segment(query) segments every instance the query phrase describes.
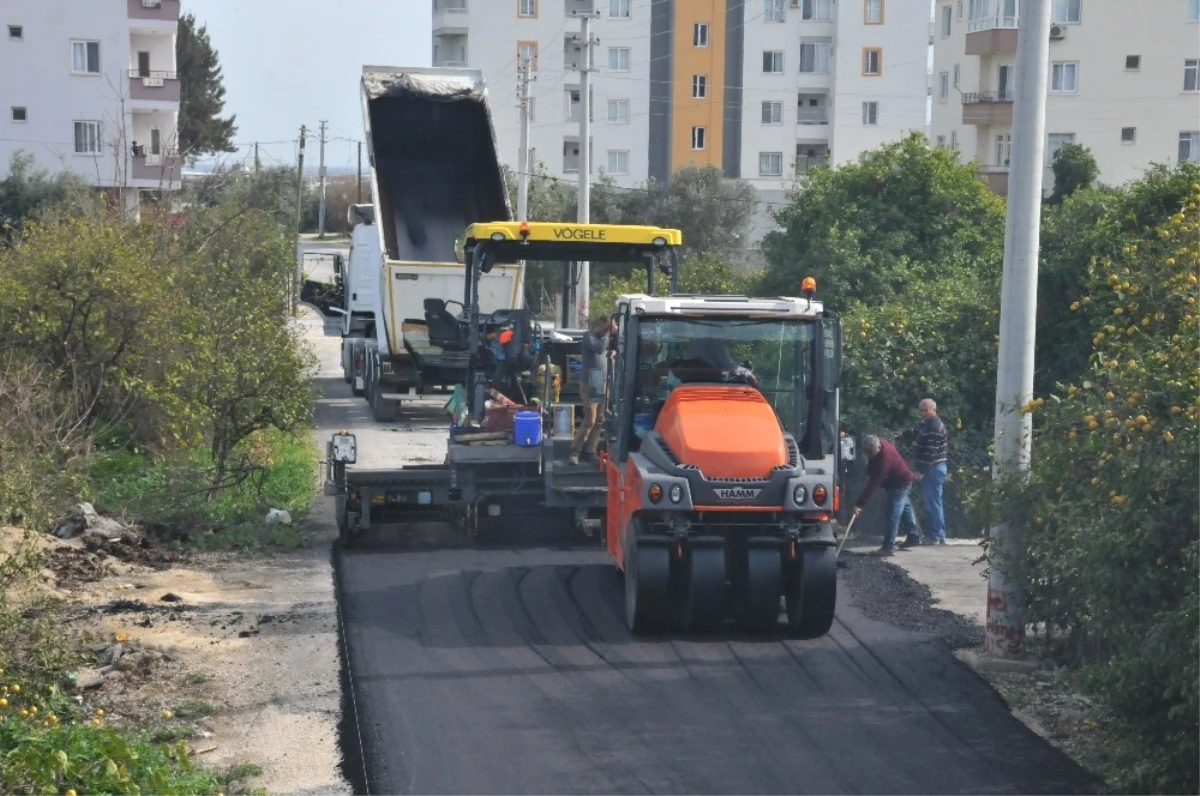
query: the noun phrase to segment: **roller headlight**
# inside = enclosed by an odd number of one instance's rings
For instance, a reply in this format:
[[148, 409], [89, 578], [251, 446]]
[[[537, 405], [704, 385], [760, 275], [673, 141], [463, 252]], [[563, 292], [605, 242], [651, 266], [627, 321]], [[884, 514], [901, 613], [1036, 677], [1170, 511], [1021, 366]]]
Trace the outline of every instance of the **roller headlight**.
[[808, 491], [805, 485], [801, 484], [795, 487], [792, 495], [794, 504], [798, 505], [803, 505], [807, 499], [808, 495]]
[[675, 484], [670, 487], [668, 495], [671, 502], [674, 503], [680, 503], [683, 496], [682, 486], [679, 484]]
[[663, 496], [663, 487], [659, 484], [655, 483], [650, 486], [648, 490], [648, 494], [650, 501], [654, 504], [658, 504], [661, 500]]
[[816, 504], [820, 506], [825, 504], [827, 496], [827, 489], [822, 485], [818, 485], [813, 490], [813, 499]]

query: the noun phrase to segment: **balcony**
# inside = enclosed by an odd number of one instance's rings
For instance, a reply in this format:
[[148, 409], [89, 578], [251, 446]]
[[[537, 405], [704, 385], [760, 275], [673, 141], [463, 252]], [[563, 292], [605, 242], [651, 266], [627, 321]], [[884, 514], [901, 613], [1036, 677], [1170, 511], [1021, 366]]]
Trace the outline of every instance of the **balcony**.
[[981, 15], [968, 21], [965, 43], [965, 54], [979, 56], [1003, 54], [1007, 55], [1016, 54], [1019, 5], [1013, 0], [997, 0], [996, 4], [990, 3], [986, 4]]
[[980, 180], [986, 184], [993, 192], [1001, 196], [1007, 196], [1009, 184], [1009, 167], [1006, 165], [984, 165], [979, 167], [978, 175]]
[[181, 165], [175, 152], [156, 154], [148, 153], [132, 156], [131, 178], [135, 180], [151, 181], [158, 185], [179, 184], [181, 177]]
[[127, 0], [127, 18], [135, 20], [148, 20], [173, 23], [177, 24], [180, 17], [181, 0]]
[[795, 174], [799, 175], [807, 174], [811, 169], [829, 164], [830, 151], [827, 145], [796, 144]]
[[1011, 125], [1013, 116], [1013, 95], [1011, 89], [1001, 91], [984, 91], [961, 94], [963, 110], [962, 117], [963, 124], [980, 126], [1001, 125]]
[[130, 87], [130, 99], [135, 100], [142, 100], [179, 103], [180, 99], [180, 83], [176, 72], [160, 71], [143, 71], [134, 69], [129, 71]]
[[467, 20], [468, 5], [466, 0], [434, 0], [433, 8], [432, 31], [434, 36], [453, 35], [465, 35], [468, 29]]

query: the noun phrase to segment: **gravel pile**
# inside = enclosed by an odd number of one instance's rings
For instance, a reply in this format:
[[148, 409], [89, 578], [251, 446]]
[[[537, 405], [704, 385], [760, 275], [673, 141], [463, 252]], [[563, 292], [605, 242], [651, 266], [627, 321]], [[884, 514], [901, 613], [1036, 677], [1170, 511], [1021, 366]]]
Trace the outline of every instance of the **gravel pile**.
[[[848, 548], [843, 550], [839, 559], [839, 578], [849, 589], [852, 601], [870, 618], [888, 623], [894, 627], [933, 634], [942, 639], [953, 649], [982, 646], [985, 630], [972, 620], [934, 606], [931, 589], [910, 577], [904, 569], [886, 559]], [[917, 554], [901, 552], [897, 555]]]

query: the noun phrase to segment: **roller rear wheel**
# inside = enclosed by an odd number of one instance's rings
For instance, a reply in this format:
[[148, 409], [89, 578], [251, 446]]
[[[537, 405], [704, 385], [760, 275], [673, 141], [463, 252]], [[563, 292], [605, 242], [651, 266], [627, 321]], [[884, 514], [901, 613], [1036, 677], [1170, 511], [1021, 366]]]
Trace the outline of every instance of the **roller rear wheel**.
[[786, 595], [786, 605], [789, 630], [792, 634], [806, 638], [813, 638], [825, 635], [832, 626], [835, 611], [837, 587], [836, 568], [837, 551], [833, 546], [807, 547], [802, 551], [798, 567], [793, 576]]
[[738, 623], [745, 630], [758, 633], [770, 631], [777, 626], [780, 612], [780, 596], [782, 589], [782, 561], [778, 546], [750, 546], [747, 551], [747, 568], [745, 586], [739, 605]]
[[679, 618], [682, 629], [700, 632], [712, 631], [719, 626], [723, 618], [726, 579], [725, 550], [722, 544], [693, 544], [688, 552], [679, 605]]
[[653, 632], [664, 628], [670, 607], [670, 556], [666, 546], [639, 544], [634, 529], [630, 529], [624, 552], [625, 605], [627, 627], [634, 633]]

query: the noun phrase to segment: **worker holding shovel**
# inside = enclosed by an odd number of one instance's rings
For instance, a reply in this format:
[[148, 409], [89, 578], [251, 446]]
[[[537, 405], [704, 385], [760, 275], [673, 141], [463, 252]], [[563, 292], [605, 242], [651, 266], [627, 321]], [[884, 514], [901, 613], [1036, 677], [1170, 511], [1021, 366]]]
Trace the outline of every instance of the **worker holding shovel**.
[[867, 471], [868, 481], [854, 507], [854, 519], [859, 516], [868, 502], [881, 487], [887, 495], [889, 508], [883, 544], [875, 554], [885, 556], [893, 556], [898, 549], [896, 541], [900, 524], [904, 523], [908, 545], [919, 543], [920, 534], [909, 497], [909, 490], [916, 477], [901, 455], [891, 443], [872, 434], [863, 438], [863, 448], [868, 458]]

